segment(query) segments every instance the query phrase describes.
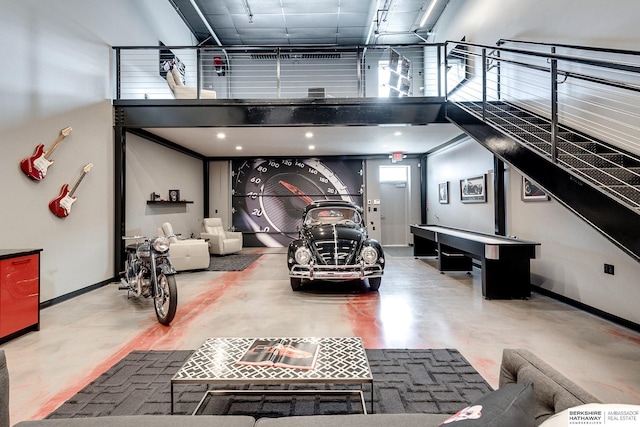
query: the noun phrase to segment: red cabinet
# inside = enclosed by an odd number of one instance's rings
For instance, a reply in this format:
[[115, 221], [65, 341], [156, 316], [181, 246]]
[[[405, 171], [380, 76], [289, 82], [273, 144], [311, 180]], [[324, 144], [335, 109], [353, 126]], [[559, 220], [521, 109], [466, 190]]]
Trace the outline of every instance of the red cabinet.
[[0, 250], [0, 342], [5, 341], [23, 333], [33, 330], [39, 330], [40, 260], [40, 250], [14, 251]]

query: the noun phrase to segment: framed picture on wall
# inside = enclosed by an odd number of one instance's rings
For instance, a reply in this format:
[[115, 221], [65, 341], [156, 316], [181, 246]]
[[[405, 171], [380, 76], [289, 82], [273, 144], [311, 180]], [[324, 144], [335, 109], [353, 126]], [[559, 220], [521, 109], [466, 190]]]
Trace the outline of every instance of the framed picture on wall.
[[528, 178], [524, 176], [522, 178], [522, 201], [546, 201], [550, 200], [550, 199], [546, 192], [535, 183]]
[[461, 201], [464, 203], [479, 203], [486, 202], [486, 175], [475, 176], [463, 179], [460, 180], [460, 191]]
[[439, 195], [438, 197], [439, 203], [444, 204], [450, 203], [449, 202], [449, 183], [448, 181], [446, 182], [440, 183], [438, 187], [439, 191]]

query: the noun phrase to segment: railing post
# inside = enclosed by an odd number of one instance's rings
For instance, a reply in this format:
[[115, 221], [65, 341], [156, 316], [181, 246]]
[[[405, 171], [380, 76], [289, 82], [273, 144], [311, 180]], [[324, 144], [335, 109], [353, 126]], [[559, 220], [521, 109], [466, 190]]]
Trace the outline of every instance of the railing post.
[[482, 120], [486, 122], [486, 113], [487, 91], [487, 59], [486, 48], [483, 48], [482, 51]]
[[[438, 63], [440, 66], [442, 59], [444, 66], [439, 68], [439, 75], [442, 75], [444, 93], [443, 95], [448, 102], [448, 87], [447, 80], [448, 62], [446, 52], [446, 44], [444, 44], [441, 52], [439, 52]], [[443, 58], [439, 56], [442, 54]]]
[[[437, 93], [438, 97], [443, 96], [442, 92], [443, 88], [443, 80], [445, 83], [445, 91], [444, 95], [446, 98], [446, 63], [444, 69], [439, 65], [442, 63], [443, 51], [446, 51], [446, 46], [447, 45], [443, 44], [437, 47], [436, 72], [437, 72], [436, 76], [437, 80]], [[427, 73], [425, 69], [424, 73], [425, 77], [425, 89], [427, 86]]]
[[276, 62], [276, 68], [277, 90], [277, 98], [280, 99], [281, 97], [281, 56], [280, 58], [281, 53], [281, 49], [277, 47]]
[[362, 56], [361, 58], [362, 52], [359, 45], [357, 48], [356, 62], [356, 66], [357, 88], [357, 92], [359, 97], [363, 97], [363, 91], [362, 93], [363, 88], [362, 81], [362, 70], [361, 66], [362, 60]]
[[121, 97], [121, 51], [120, 47], [115, 49], [116, 61], [116, 99], [120, 99]]
[[196, 98], [199, 99], [201, 98], [201, 74], [202, 68], [201, 49], [198, 47], [196, 50]]
[[501, 59], [500, 61], [501, 55], [501, 51], [497, 50], [496, 51], [496, 55], [498, 58], [496, 66], [496, 98], [499, 102], [501, 99]]
[[[558, 123], [558, 96], [557, 92], [558, 88], [557, 77], [557, 59], [553, 58], [550, 62], [551, 66], [551, 136], [551, 154], [553, 163], [557, 163], [557, 145]], [[551, 53], [553, 54], [557, 53], [555, 47], [551, 47]]]

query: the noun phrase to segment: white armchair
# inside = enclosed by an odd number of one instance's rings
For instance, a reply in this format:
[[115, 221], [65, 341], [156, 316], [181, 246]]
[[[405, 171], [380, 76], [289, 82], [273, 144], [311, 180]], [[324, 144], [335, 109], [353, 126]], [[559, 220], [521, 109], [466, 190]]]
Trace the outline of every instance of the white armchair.
[[[193, 87], [188, 87], [183, 84], [182, 77], [176, 68], [173, 68], [167, 72], [166, 80], [176, 99], [195, 99], [197, 96], [197, 89]], [[217, 96], [216, 91], [201, 89], [200, 94], [200, 99], [216, 99]]]
[[170, 255], [172, 264], [176, 271], [180, 271], [200, 269], [205, 269], [209, 267], [210, 258], [208, 244], [204, 240], [198, 239], [189, 239], [181, 240], [177, 238], [170, 223], [166, 222], [158, 230], [158, 235], [168, 237], [170, 242]]
[[220, 218], [205, 218], [203, 221], [202, 231], [200, 235], [202, 239], [208, 240], [210, 254], [225, 255], [241, 251], [243, 243], [242, 232], [237, 232], [225, 231]]

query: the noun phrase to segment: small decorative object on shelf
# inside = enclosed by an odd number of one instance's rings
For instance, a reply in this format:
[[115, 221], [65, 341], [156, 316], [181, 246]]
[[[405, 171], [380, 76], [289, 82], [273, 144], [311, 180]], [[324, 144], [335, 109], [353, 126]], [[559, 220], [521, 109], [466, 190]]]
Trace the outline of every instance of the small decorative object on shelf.
[[157, 201], [161, 199], [161, 198], [160, 194], [153, 192], [150, 195], [150, 201]]
[[169, 201], [172, 202], [176, 202], [180, 201], [180, 190], [176, 189], [172, 189], [174, 190], [169, 190]]

